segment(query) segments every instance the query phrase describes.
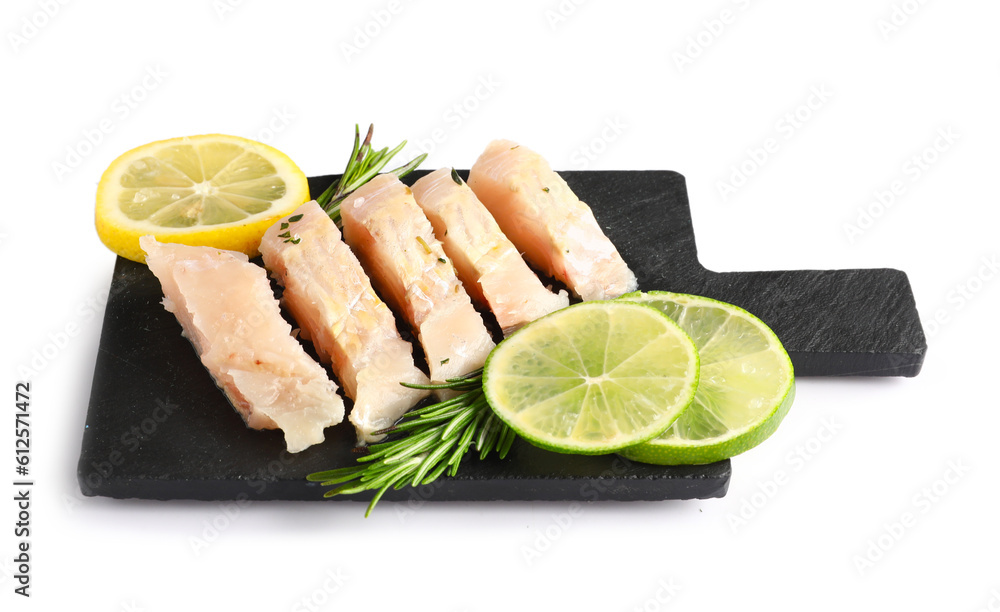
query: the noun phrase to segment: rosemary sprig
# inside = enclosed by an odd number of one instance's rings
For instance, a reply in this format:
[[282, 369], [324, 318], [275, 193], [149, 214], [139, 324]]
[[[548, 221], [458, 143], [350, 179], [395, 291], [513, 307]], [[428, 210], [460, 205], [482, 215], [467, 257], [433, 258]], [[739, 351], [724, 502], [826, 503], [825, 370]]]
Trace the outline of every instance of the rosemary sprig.
[[435, 390], [448, 389], [463, 392], [451, 399], [409, 411], [395, 425], [376, 432], [391, 436], [385, 441], [354, 449], [364, 453], [357, 465], [310, 474], [307, 479], [327, 486], [341, 485], [325, 493], [324, 497], [377, 490], [364, 515], [369, 516], [382, 495], [390, 488], [399, 489], [406, 485], [417, 486], [431, 483], [446, 472], [452, 477], [456, 474], [461, 461], [473, 444], [478, 449], [480, 460], [495, 450], [502, 459], [506, 456], [517, 434], [493, 413], [486, 400], [482, 387], [482, 371], [478, 370], [462, 378], [450, 379], [441, 385], [416, 385], [400, 383], [411, 388]]
[[[342, 225], [340, 219], [340, 205], [347, 196], [380, 173], [385, 166], [406, 144], [405, 140], [392, 150], [385, 148], [373, 152], [371, 145], [373, 130], [373, 123], [369, 127], [365, 139], [361, 143], [359, 127], [356, 123], [354, 146], [344, 171], [339, 181], [331, 185], [316, 199], [318, 203], [338, 225]], [[418, 167], [428, 157], [425, 152], [404, 165], [388, 171], [401, 179]]]

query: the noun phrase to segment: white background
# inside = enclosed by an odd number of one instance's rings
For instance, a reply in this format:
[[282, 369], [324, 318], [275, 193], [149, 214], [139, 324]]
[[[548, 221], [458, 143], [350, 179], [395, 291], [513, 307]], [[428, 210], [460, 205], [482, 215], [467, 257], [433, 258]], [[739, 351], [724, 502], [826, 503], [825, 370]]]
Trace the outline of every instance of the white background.
[[[5, 483], [0, 500], [0, 599], [3, 609], [171, 610], [186, 609], [369, 609], [500, 610], [513, 609], [685, 610], [755, 608], [965, 610], [1000, 607], [996, 397], [998, 274], [984, 263], [1000, 256], [996, 182], [1000, 63], [997, 3], [888, 0], [809, 3], [791, 1], [639, 2], [296, 2], [70, 2], [4, 1], [2, 16], [3, 213], [0, 217], [0, 256], [6, 265], [2, 305], [4, 410], [11, 414], [18, 369], [64, 334], [58, 353], [33, 375], [32, 598], [13, 596], [13, 489]], [[75, 473], [106, 292], [115, 260], [93, 230], [93, 197], [102, 170], [121, 152], [152, 140], [211, 131], [264, 139], [288, 153], [309, 176], [340, 171], [354, 123], [375, 122], [380, 145], [439, 136], [426, 167], [468, 167], [491, 138], [511, 137], [545, 154], [557, 169], [672, 169], [686, 175], [701, 260], [715, 270], [894, 267], [908, 272], [930, 344], [923, 372], [914, 379], [801, 379], [794, 407], [774, 437], [733, 461], [734, 478], [726, 498], [700, 501], [571, 506], [564, 503], [428, 504], [408, 515], [386, 502], [366, 521], [358, 503], [258, 503], [242, 509], [199, 555], [191, 545], [225, 510], [213, 503], [120, 501], [80, 496]], [[13, 417], [0, 418], [0, 480], [13, 479]], [[752, 172], [745, 183], [723, 197], [721, 186], [741, 164]], [[874, 202], [896, 180], [906, 190], [887, 208]], [[758, 151], [772, 137], [776, 141], [763, 164]], [[934, 160], [917, 173], [912, 156]], [[787, 112], [803, 119], [791, 130]]]

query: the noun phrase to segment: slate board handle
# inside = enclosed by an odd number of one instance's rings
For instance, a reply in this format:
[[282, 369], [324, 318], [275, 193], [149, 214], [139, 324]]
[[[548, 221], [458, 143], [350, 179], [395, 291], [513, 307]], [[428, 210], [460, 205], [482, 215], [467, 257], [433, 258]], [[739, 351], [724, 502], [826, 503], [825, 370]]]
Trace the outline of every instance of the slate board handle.
[[774, 330], [790, 355], [797, 376], [916, 376], [921, 370], [927, 346], [909, 280], [904, 272], [893, 269], [848, 269], [844, 270], [805, 270], [719, 273], [707, 271], [702, 295], [737, 304], [756, 315]]
[[699, 262], [685, 178], [674, 171], [569, 171], [560, 173], [577, 193], [586, 193], [596, 217], [638, 277], [641, 290], [657, 289], [705, 296], [738, 305], [759, 317], [776, 332], [792, 358], [796, 376], [916, 376], [920, 371], [926, 351], [926, 341], [909, 281], [904, 272], [892, 269], [803, 270], [744, 272], [716, 272], [707, 269]]

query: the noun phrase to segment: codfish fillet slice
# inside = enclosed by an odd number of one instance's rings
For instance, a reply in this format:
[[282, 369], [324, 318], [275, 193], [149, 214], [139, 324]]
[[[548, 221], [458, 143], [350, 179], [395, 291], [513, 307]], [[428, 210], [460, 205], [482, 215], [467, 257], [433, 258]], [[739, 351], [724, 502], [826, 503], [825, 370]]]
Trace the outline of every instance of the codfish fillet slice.
[[[439, 382], [466, 374], [482, 366], [494, 343], [457, 276], [428, 220], [414, 200], [411, 190], [390, 173], [376, 177], [350, 195], [340, 206], [345, 240], [360, 260], [375, 286], [388, 304], [401, 313], [417, 334], [425, 353], [432, 381]], [[449, 397], [450, 393], [438, 393], [439, 397]]]
[[301, 328], [301, 336], [311, 341], [322, 360], [330, 362], [348, 397], [355, 401], [348, 418], [356, 428], [360, 442], [373, 442], [385, 437], [372, 435], [376, 431], [390, 426], [429, 392], [401, 386], [401, 382], [426, 385], [429, 381], [426, 375], [415, 367], [410, 344], [401, 338], [392, 312], [376, 294], [358, 259], [343, 241], [335, 224], [314, 200], [305, 204], [269, 228], [262, 238], [260, 249], [266, 266], [285, 288], [282, 300]]
[[291, 327], [283, 318], [263, 268], [250, 263], [244, 254], [213, 248], [158, 242], [151, 235], [139, 239], [149, 268], [159, 280], [164, 293], [163, 306], [177, 317], [185, 337], [191, 341], [203, 364], [249, 427], [256, 429], [282, 429], [288, 452], [296, 453], [324, 440], [324, 428], [341, 423], [344, 415], [343, 400], [336, 394], [337, 388], [320, 365], [307, 355], [297, 340], [291, 336]]
[[564, 290], [557, 295], [544, 287], [539, 279], [523, 260], [516, 248], [503, 233], [495, 220], [464, 181], [455, 179], [451, 168], [442, 168], [416, 181], [412, 188], [414, 198], [432, 224], [435, 234], [441, 241], [468, 293], [482, 305], [490, 309], [506, 335], [531, 321], [568, 305], [568, 296]]
[[565, 182], [540, 155], [510, 140], [495, 140], [488, 145], [471, 169], [468, 182], [472, 190], [493, 216], [505, 234], [533, 265], [566, 284], [573, 292], [584, 300], [612, 299], [637, 288], [637, 280], [597, 222], [590, 208], [576, 196]]

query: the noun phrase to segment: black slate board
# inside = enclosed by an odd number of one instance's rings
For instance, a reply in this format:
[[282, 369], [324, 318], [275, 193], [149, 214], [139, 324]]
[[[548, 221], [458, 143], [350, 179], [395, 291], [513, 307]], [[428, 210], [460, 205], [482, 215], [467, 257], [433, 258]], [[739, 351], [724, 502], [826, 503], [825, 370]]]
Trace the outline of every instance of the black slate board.
[[[119, 258], [115, 267], [97, 360], [78, 470], [82, 493], [121, 498], [224, 500], [254, 499], [321, 500], [324, 489], [303, 479], [309, 473], [353, 463], [354, 432], [348, 422], [327, 430], [327, 442], [293, 456], [285, 451], [281, 433], [248, 430], [202, 366], [173, 316], [162, 308], [159, 283], [145, 266]], [[684, 177], [669, 171], [592, 171], [562, 173], [575, 192], [588, 204], [639, 279], [641, 288], [699, 294], [734, 303], [758, 315], [776, 331], [791, 355], [797, 375], [917, 375], [927, 347], [905, 273], [890, 269], [724, 273], [710, 272], [698, 263]], [[659, 467], [629, 462], [615, 455], [591, 457], [555, 454], [518, 441], [506, 460], [467, 458], [458, 475], [421, 488], [387, 492], [385, 500], [651, 500], [723, 497], [732, 471], [729, 460], [705, 466]], [[336, 176], [310, 178], [311, 193], [319, 194]], [[418, 172], [407, 179], [410, 183], [427, 172]], [[370, 499], [364, 494], [343, 499]]]

